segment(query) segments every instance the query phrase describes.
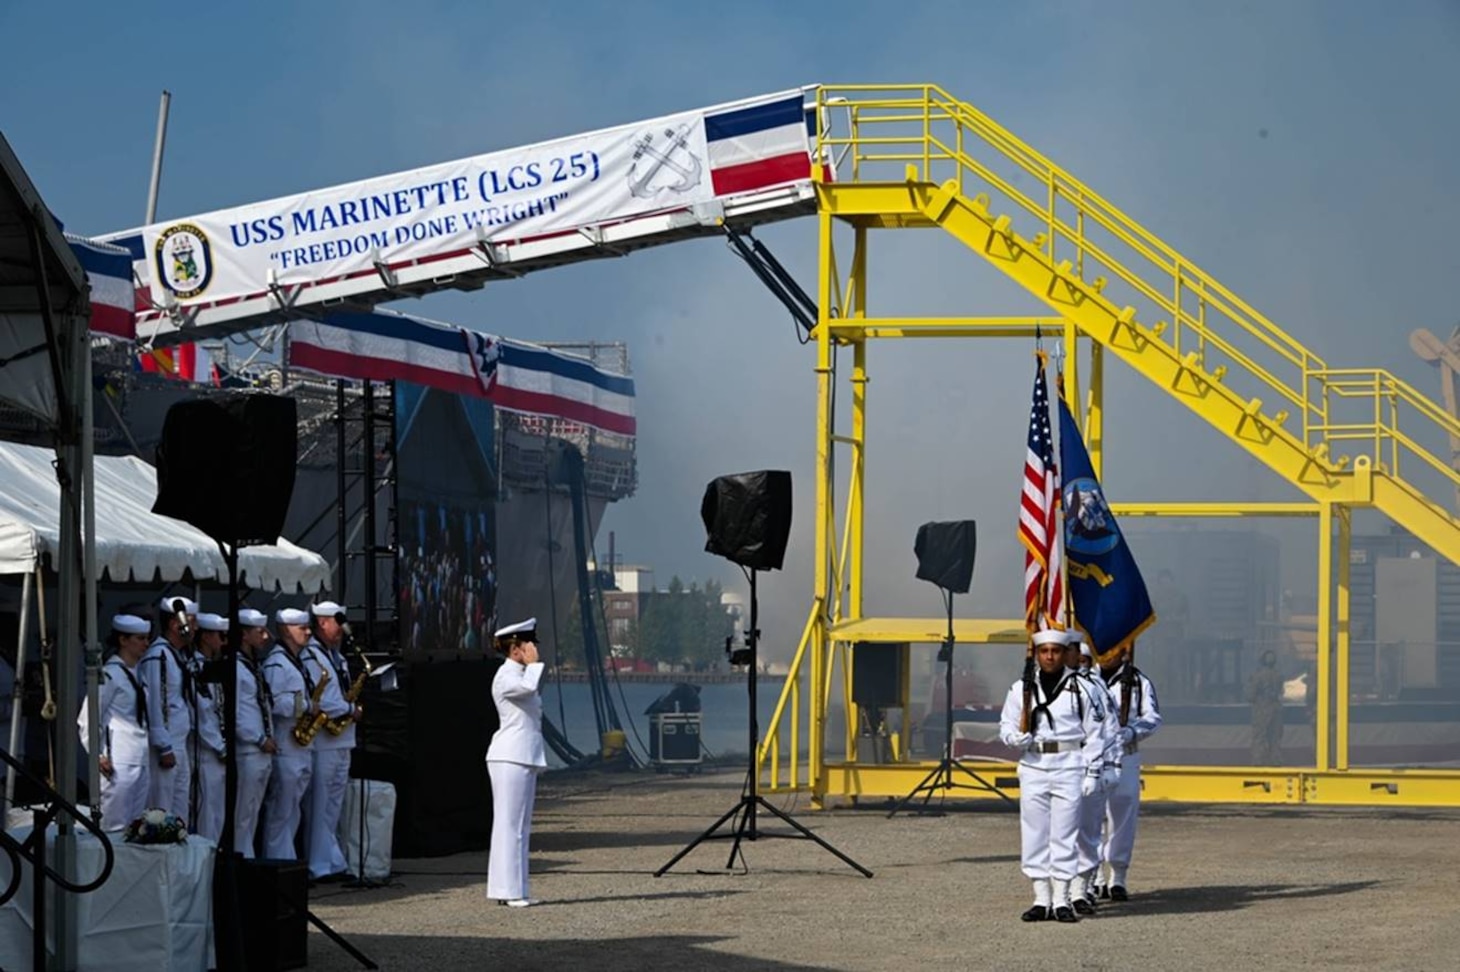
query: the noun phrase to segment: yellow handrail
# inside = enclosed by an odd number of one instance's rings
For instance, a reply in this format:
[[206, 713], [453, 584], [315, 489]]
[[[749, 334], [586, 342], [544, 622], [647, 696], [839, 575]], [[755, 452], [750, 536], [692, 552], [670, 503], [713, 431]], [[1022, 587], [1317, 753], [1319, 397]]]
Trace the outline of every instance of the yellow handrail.
[[815, 642], [813, 636], [823, 611], [823, 599], [819, 595], [813, 599], [811, 610], [797, 649], [789, 666], [786, 683], [793, 690], [782, 694], [772, 714], [756, 757], [756, 773], [764, 773], [766, 762], [770, 763], [769, 787], [778, 788], [780, 767], [779, 736], [782, 719], [789, 705], [791, 711], [789, 732], [791, 737], [788, 758], [789, 787], [795, 787], [799, 778], [799, 727], [797, 721], [799, 710], [799, 681], [808, 651]]
[[[1242, 384], [1242, 395], [1297, 412], [1303, 444], [1318, 457], [1332, 444], [1364, 441], [1378, 469], [1398, 477], [1402, 456], [1408, 453], [1455, 485], [1460, 485], [1460, 472], [1422, 441], [1439, 431], [1460, 436], [1460, 422], [1396, 376], [1375, 369], [1335, 369], [1183, 255], [982, 112], [933, 85], [827, 85], [817, 89], [817, 108], [844, 107], [851, 126], [844, 134], [832, 128], [818, 131], [818, 158], [835, 158], [837, 149], [851, 162], [836, 174], [836, 181], [953, 183], [960, 194], [987, 209], [991, 192], [1010, 204], [999, 209], [1025, 230], [1019, 234], [1056, 266], [1071, 262], [1070, 275], [1084, 289], [1128, 288], [1128, 302], [1143, 301], [1155, 314], [1154, 335], [1181, 355], [1195, 350], [1197, 364], [1220, 382]], [[1407, 422], [1419, 421], [1424, 430], [1400, 430], [1401, 410]], [[1038, 199], [1025, 190], [1037, 186]]]

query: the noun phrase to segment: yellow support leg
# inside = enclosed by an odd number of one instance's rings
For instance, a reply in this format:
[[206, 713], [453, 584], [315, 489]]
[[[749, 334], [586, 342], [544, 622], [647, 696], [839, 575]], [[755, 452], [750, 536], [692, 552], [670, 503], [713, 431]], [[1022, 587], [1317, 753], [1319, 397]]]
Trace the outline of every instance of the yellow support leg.
[[1351, 690], [1350, 681], [1350, 582], [1351, 510], [1347, 507], [1340, 507], [1338, 511], [1337, 574], [1336, 597], [1336, 710], [1335, 769], [1343, 771], [1349, 769], [1349, 730]]
[[1324, 502], [1320, 507], [1318, 546], [1318, 608], [1316, 645], [1317, 661], [1316, 747], [1315, 766], [1320, 773], [1330, 769], [1330, 743], [1332, 684], [1331, 672], [1333, 564], [1333, 504]]
[[834, 487], [830, 480], [833, 425], [834, 418], [831, 413], [832, 383], [831, 303], [835, 286], [834, 231], [833, 217], [824, 211], [818, 217], [818, 304], [820, 311], [816, 334], [817, 414], [815, 503], [816, 507], [815, 526], [814, 590], [822, 599], [823, 615], [817, 620], [810, 675], [808, 742], [809, 746], [808, 777], [814, 806], [824, 801], [826, 780], [823, 768], [824, 738], [829, 697], [823, 687], [831, 661], [826, 612], [835, 611], [839, 595], [831, 587], [829, 575], [834, 554], [830, 547], [834, 521]]
[[1097, 478], [1103, 477], [1103, 398], [1104, 346], [1091, 341], [1091, 355], [1088, 400], [1085, 418], [1084, 437], [1094, 473]]

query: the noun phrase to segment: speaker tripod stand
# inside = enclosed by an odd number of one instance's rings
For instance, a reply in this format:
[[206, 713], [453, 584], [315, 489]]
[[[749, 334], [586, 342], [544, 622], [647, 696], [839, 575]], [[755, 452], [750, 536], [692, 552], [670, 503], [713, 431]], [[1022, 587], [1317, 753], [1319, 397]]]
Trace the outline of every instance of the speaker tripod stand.
[[[919, 813], [927, 813], [930, 800], [935, 793], [945, 796], [949, 790], [967, 789], [994, 793], [1012, 806], [1016, 802], [998, 788], [954, 758], [953, 743], [953, 677], [955, 639], [953, 629], [952, 591], [941, 589], [944, 598], [947, 618], [947, 630], [939, 658], [945, 662], [945, 726], [943, 755], [936, 767], [911, 791], [900, 799], [889, 813], [888, 818], [892, 818], [921, 793], [923, 798]], [[973, 782], [962, 782], [955, 778], [955, 773], [967, 778]]]
[[[758, 775], [756, 760], [758, 742], [756, 645], [759, 637], [755, 570], [748, 570], [750, 585], [750, 625], [746, 633], [746, 651], [740, 656], [732, 654], [732, 663], [748, 662], [749, 750], [746, 784], [739, 801], [653, 874], [659, 878], [703, 842], [714, 839], [731, 839], [732, 843], [725, 870], [731, 870], [738, 855], [743, 867], [747, 867], [741, 847], [742, 841], [773, 837], [810, 840], [867, 878], [873, 877], [873, 873], [765, 799], [757, 793]], [[757, 815], [762, 809], [790, 826], [797, 833], [791, 834], [770, 833], [759, 830]], [[728, 822], [731, 826], [723, 833], [719, 832]]]

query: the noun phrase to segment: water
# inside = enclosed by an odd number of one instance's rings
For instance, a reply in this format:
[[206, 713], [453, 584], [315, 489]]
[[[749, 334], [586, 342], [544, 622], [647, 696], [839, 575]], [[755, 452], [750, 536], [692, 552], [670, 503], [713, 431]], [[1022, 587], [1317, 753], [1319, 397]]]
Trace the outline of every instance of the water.
[[[736, 754], [743, 758], [749, 750], [748, 701], [747, 683], [743, 681], [701, 685], [699, 696], [702, 716], [701, 737], [707, 758]], [[570, 742], [582, 752], [598, 751], [600, 744], [588, 684], [579, 682], [565, 683], [545, 682], [542, 688], [544, 715], [564, 730]], [[631, 749], [646, 759], [649, 742], [649, 717], [643, 713], [654, 701], [675, 686], [671, 683], [614, 682], [610, 679], [609, 690]], [[759, 683], [757, 705], [761, 732], [763, 737], [780, 695], [783, 682], [766, 680]], [[563, 765], [549, 750], [549, 762], [555, 766]], [[560, 698], [563, 714], [560, 718]]]

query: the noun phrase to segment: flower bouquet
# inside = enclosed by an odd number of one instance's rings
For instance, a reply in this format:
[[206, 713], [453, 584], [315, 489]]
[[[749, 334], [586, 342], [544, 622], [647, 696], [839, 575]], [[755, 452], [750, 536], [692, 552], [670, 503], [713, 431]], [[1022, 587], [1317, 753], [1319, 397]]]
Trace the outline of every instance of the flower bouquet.
[[149, 844], [182, 843], [186, 842], [187, 830], [181, 818], [158, 807], [147, 810], [140, 816], [129, 823], [124, 831], [124, 840], [130, 843]]

